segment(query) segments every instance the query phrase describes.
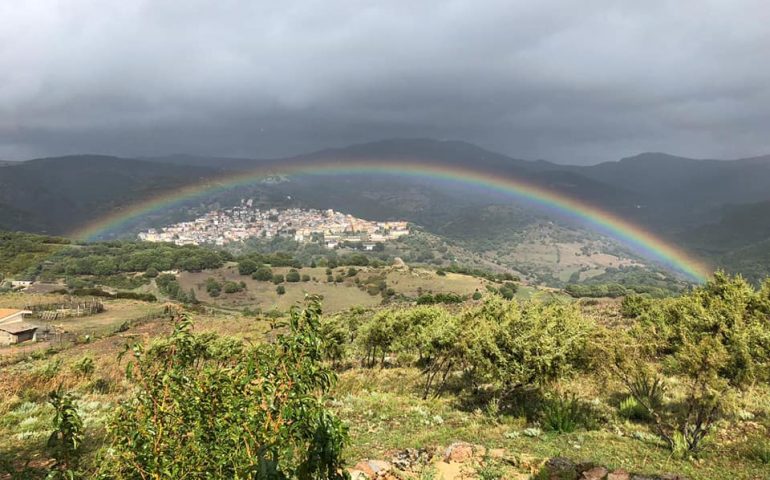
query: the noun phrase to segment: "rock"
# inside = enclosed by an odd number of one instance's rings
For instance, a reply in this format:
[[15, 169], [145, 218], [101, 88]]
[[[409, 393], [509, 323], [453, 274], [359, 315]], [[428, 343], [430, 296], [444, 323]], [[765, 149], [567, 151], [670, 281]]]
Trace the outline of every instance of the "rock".
[[457, 463], [438, 462], [435, 466], [438, 479], [447, 480], [463, 480], [473, 473], [468, 466]]
[[482, 457], [486, 452], [483, 446], [475, 446], [466, 442], [455, 442], [446, 449], [444, 456], [444, 461], [448, 463], [453, 462], [462, 463], [472, 459], [475, 453]]
[[366, 463], [377, 476], [383, 476], [390, 471], [392, 467], [388, 462], [380, 460], [370, 460]]
[[356, 464], [353, 468], [353, 470], [359, 471], [366, 475], [368, 478], [372, 478], [382, 477], [390, 471], [392, 467], [388, 462], [380, 460], [365, 460]]
[[630, 480], [630, 473], [623, 469], [618, 469], [609, 473], [607, 477], [607, 480]]
[[353, 469], [349, 469], [348, 472], [350, 475], [351, 480], [369, 480], [369, 477], [363, 472], [359, 470]]
[[373, 469], [369, 466], [368, 461], [362, 461], [353, 466], [353, 470], [360, 472], [370, 479], [375, 477], [376, 475]]
[[604, 480], [608, 475], [608, 470], [604, 467], [598, 466], [587, 470], [582, 472], [581, 480]]
[[431, 458], [433, 457], [433, 453], [424, 448], [419, 449], [407, 448], [407, 449], [395, 452], [391, 459], [391, 464], [396, 468], [403, 471], [408, 471], [412, 470], [419, 465], [424, 465], [430, 462]]
[[578, 480], [578, 475], [576, 465], [572, 460], [562, 457], [555, 457], [550, 459], [544, 464], [543, 468], [547, 472], [545, 477], [549, 480]]

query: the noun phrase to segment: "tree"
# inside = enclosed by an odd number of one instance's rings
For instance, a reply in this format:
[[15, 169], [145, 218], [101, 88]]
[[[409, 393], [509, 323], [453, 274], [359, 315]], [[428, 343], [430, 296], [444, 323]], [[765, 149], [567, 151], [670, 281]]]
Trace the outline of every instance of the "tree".
[[253, 259], [248, 258], [241, 260], [238, 264], [238, 270], [241, 275], [251, 275], [260, 267]]

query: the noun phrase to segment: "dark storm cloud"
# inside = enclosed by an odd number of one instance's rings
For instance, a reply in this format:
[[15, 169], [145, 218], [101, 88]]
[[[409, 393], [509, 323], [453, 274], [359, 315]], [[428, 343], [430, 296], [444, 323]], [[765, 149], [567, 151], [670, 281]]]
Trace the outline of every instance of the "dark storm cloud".
[[356, 142], [398, 136], [464, 139], [520, 157], [582, 163], [613, 159], [642, 151], [661, 150], [684, 155], [738, 157], [770, 152], [770, 28], [770, 10], [764, 0], [717, 1], [689, 0], [622, 2], [615, 0], [484, 1], [480, 0], [398, 1], [327, 0], [266, 2], [251, 0], [29, 0], [0, 3], [0, 159], [79, 152], [148, 155], [182, 152], [247, 156], [276, 156]]

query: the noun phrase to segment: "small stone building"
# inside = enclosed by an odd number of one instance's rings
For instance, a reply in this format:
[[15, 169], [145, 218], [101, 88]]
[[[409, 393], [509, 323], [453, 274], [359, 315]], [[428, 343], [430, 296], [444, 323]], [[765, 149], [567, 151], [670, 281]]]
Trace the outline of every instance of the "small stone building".
[[35, 339], [37, 327], [24, 321], [24, 316], [33, 313], [25, 310], [7, 309], [0, 309], [0, 346], [16, 344]]

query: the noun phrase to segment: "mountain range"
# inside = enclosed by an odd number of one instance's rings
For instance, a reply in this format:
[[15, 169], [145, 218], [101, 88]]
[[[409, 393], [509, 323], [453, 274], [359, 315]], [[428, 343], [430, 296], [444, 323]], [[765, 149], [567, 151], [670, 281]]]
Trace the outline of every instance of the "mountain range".
[[[645, 153], [617, 161], [588, 166], [562, 165], [545, 161], [527, 161], [492, 152], [466, 142], [423, 139], [393, 139], [310, 153], [298, 157], [279, 159], [254, 159], [181, 155], [147, 158], [122, 158], [99, 155], [77, 155], [4, 163], [0, 168], [0, 229], [65, 234], [76, 230], [89, 221], [137, 202], [184, 186], [261, 166], [278, 166], [287, 162], [389, 162], [404, 161], [464, 167], [515, 178], [591, 203], [626, 218], [709, 259], [712, 263], [756, 277], [770, 269], [765, 253], [770, 242], [770, 156], [731, 160], [694, 159], [659, 153]], [[221, 192], [196, 202], [230, 202], [246, 191], [268, 203], [289, 203], [320, 208], [334, 208], [370, 218], [406, 218], [432, 231], [449, 236], [486, 238], [507, 234], [546, 216], [527, 204], [517, 205], [504, 220], [496, 217], [492, 225], [468, 224], [475, 210], [512, 201], [496, 193], [417, 178], [398, 178], [349, 174], [311, 178], [296, 175], [282, 182], [243, 187], [232, 192]], [[500, 231], [502, 221], [512, 228]], [[556, 218], [556, 222], [570, 223], [569, 219]]]

